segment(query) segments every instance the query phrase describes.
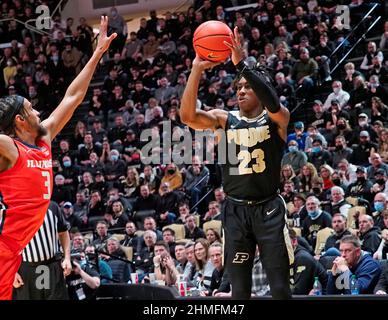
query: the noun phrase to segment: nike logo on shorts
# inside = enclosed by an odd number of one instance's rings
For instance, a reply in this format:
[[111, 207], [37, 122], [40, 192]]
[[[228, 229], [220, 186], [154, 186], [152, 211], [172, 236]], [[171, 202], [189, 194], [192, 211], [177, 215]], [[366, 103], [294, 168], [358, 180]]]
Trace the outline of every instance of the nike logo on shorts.
[[268, 211], [266, 212], [267, 216], [273, 213], [276, 209], [277, 208], [274, 209], [270, 211]]

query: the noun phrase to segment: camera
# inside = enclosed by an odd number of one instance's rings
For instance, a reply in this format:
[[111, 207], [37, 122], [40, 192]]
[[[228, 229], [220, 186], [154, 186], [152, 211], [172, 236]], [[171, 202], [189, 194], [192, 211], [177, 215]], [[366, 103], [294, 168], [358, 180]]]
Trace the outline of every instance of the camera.
[[83, 258], [83, 256], [81, 252], [74, 252], [76, 253], [71, 253], [70, 258], [72, 267], [74, 268], [75, 266], [73, 262], [75, 261], [79, 264], [80, 262]]

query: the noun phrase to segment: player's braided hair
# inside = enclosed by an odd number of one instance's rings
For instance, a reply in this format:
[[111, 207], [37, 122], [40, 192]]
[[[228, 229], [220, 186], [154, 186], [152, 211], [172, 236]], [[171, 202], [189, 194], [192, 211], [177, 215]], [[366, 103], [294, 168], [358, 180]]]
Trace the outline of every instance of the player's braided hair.
[[254, 69], [256, 71], [260, 74], [265, 78], [267, 82], [271, 83], [272, 85], [275, 83], [273, 78], [272, 77], [270, 73], [272, 70], [272, 69], [266, 66], [259, 63], [257, 63]]
[[0, 132], [4, 134], [12, 136], [16, 134], [14, 123], [15, 116], [22, 113], [24, 109], [23, 108], [24, 98], [20, 96], [16, 95], [7, 96], [0, 99]]

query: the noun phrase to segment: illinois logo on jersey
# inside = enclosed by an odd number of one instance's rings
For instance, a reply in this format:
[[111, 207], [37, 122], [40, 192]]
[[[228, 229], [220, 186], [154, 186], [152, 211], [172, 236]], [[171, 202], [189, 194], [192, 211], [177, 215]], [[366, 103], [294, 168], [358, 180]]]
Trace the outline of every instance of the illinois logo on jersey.
[[244, 252], [236, 252], [233, 262], [235, 264], [241, 264], [248, 260], [249, 258], [249, 254]]

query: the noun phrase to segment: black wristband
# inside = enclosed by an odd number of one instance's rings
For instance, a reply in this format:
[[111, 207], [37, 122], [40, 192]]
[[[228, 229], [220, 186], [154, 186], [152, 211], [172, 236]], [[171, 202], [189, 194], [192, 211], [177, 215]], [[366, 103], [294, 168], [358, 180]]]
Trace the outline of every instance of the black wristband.
[[241, 73], [245, 70], [244, 69], [248, 67], [246, 63], [245, 64], [244, 60], [242, 60], [236, 65], [235, 66], [236, 68], [239, 73]]

